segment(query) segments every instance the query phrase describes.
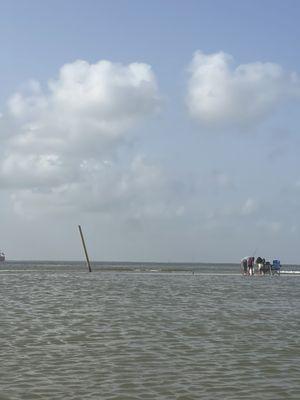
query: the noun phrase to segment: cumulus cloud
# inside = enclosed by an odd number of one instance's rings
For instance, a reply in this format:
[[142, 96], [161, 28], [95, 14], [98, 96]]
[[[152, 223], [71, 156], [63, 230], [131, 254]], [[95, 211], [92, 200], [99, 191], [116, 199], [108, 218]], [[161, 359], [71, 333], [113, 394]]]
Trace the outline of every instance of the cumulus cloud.
[[235, 66], [233, 57], [223, 52], [207, 54], [197, 50], [189, 67], [189, 77], [187, 99], [187, 104], [190, 115], [204, 126], [215, 128], [234, 127], [245, 127], [253, 125], [262, 120], [281, 103], [290, 99], [300, 97], [300, 81], [298, 76], [294, 73], [285, 72], [279, 64], [256, 62]]
[[16, 211], [23, 214], [30, 215], [42, 210], [46, 211], [74, 209], [102, 213], [121, 213], [129, 218], [138, 218], [142, 216], [165, 215], [182, 209], [181, 205], [172, 207], [169, 194], [171, 189], [161, 169], [140, 156], [119, 156], [121, 145], [132, 137], [132, 131], [138, 122], [154, 114], [160, 109], [161, 100], [154, 73], [149, 65], [141, 63], [125, 65], [104, 61], [93, 64], [80, 60], [61, 68], [57, 79], [49, 81], [45, 90], [37, 81], [31, 81], [23, 91], [16, 93], [9, 99], [5, 127], [7, 132], [3, 135], [0, 162], [0, 187], [11, 190], [13, 203]]
[[128, 133], [128, 129], [141, 119], [158, 110], [160, 106], [160, 98], [154, 74], [148, 64], [136, 63], [127, 65], [115, 64], [108, 61], [101, 61], [93, 65], [81, 60], [65, 65], [61, 68], [58, 79], [48, 82], [47, 90], [43, 91], [38, 82], [31, 81], [26, 93], [15, 93], [8, 102], [9, 115], [19, 124], [19, 130], [13, 139], [12, 144], [16, 151], [19, 147], [23, 151], [39, 150], [44, 151], [66, 152], [66, 150], [88, 155], [101, 151], [108, 145], [124, 138]]

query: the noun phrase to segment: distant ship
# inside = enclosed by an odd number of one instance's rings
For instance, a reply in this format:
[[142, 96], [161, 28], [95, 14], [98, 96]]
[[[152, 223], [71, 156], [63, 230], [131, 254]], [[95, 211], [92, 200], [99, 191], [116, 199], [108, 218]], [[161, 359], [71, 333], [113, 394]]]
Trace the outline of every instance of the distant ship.
[[4, 252], [0, 251], [0, 262], [4, 262], [5, 260], [5, 256]]

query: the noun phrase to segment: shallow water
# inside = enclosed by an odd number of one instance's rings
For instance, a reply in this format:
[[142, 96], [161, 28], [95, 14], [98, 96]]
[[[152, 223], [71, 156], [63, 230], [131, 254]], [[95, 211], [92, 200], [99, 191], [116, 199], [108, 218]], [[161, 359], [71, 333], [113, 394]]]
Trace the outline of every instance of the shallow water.
[[231, 265], [218, 266], [192, 265], [128, 264], [94, 265], [95, 272], [88, 274], [80, 264], [34, 263], [8, 263], [0, 269], [0, 328], [0, 399], [112, 399], [116, 400], [153, 399], [271, 399], [300, 399], [300, 337], [300, 276], [284, 275], [278, 277], [241, 277], [237, 266]]

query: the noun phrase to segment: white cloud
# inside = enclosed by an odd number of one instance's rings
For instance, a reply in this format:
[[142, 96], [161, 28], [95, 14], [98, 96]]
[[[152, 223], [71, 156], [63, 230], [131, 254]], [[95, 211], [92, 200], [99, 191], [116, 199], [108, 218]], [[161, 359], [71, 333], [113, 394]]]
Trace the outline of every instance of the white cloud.
[[269, 233], [276, 235], [278, 235], [283, 228], [283, 224], [281, 222], [277, 221], [270, 221], [262, 220], [257, 223], [257, 224], [259, 227], [265, 230]]
[[272, 63], [255, 62], [234, 67], [232, 56], [222, 52], [207, 55], [197, 50], [189, 67], [190, 76], [188, 85], [187, 104], [190, 115], [203, 125], [208, 127], [219, 128], [239, 126], [243, 127], [255, 124], [261, 121], [279, 104], [289, 99], [300, 96], [300, 84], [299, 77], [294, 73], [286, 73], [280, 65]]
[[37, 82], [31, 81], [28, 87], [29, 93], [17, 93], [12, 96], [8, 104], [10, 116], [19, 124], [19, 129], [12, 141], [13, 149], [29, 152], [33, 150], [41, 152], [47, 150], [58, 152], [71, 151], [86, 155], [97, 153], [112, 144], [128, 136], [128, 129], [134, 126], [141, 119], [156, 112], [160, 106], [160, 98], [154, 74], [149, 65], [135, 63], [127, 65], [115, 64], [108, 61], [101, 61], [93, 65], [80, 60], [70, 64], [64, 65], [61, 69], [58, 79], [49, 81], [47, 91], [43, 92]]
[[121, 145], [132, 138], [134, 128], [139, 121], [154, 114], [160, 109], [161, 101], [155, 77], [149, 65], [140, 63], [124, 65], [101, 61], [93, 65], [81, 60], [61, 67], [58, 79], [50, 81], [44, 92], [38, 82], [31, 81], [23, 91], [12, 96], [8, 103], [8, 111], [6, 128], [9, 132], [2, 141], [2, 156], [0, 156], [0, 187], [9, 189], [12, 194], [12, 201], [16, 211], [29, 216], [41, 212], [77, 210], [106, 214], [121, 214], [126, 218], [139, 218], [143, 216], [181, 215], [183, 211], [182, 205], [174, 202], [171, 195], [172, 189], [160, 167], [153, 165], [141, 156], [120, 156]]
[[100, 162], [93, 160], [84, 160], [78, 168], [78, 175], [76, 180], [46, 187], [41, 186], [35, 189], [23, 188], [14, 192], [12, 199], [15, 211], [20, 214], [30, 216], [45, 212], [68, 212], [77, 209], [81, 211], [101, 214], [107, 217], [113, 215], [123, 219], [138, 219], [146, 217], [165, 217], [180, 216], [184, 213], [183, 206], [173, 198], [170, 184], [160, 167], [148, 163], [142, 156], [136, 156], [126, 168], [113, 162]]
[[218, 170], [213, 170], [211, 175], [210, 177], [211, 183], [218, 187], [218, 188], [225, 189], [231, 189], [235, 186], [234, 185], [232, 178], [226, 173]]
[[1, 167], [1, 179], [2, 187], [4, 186], [12, 188], [33, 187], [56, 186], [70, 180], [74, 174], [70, 164], [60, 156], [56, 154], [41, 154], [25, 154], [11, 153], [6, 156], [3, 161]]
[[241, 214], [244, 215], [250, 215], [256, 212], [257, 211], [259, 206], [257, 200], [256, 200], [252, 198], [248, 198], [242, 206], [241, 210]]

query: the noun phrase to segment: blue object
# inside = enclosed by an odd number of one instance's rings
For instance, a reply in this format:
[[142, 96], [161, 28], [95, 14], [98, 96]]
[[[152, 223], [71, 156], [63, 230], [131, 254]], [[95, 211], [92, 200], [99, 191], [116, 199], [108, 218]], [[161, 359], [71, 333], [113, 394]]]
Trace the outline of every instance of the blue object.
[[281, 267], [280, 260], [273, 260], [272, 267], [272, 269], [276, 270], [280, 270]]

